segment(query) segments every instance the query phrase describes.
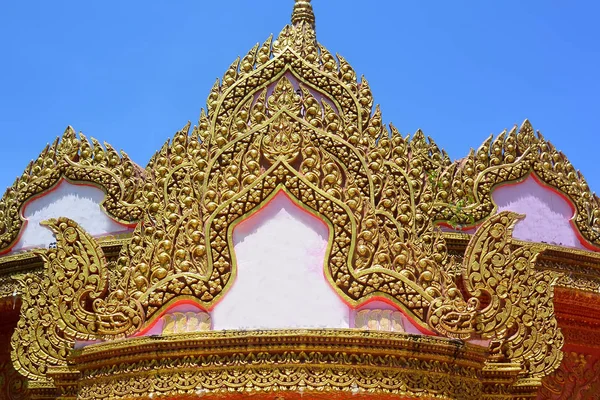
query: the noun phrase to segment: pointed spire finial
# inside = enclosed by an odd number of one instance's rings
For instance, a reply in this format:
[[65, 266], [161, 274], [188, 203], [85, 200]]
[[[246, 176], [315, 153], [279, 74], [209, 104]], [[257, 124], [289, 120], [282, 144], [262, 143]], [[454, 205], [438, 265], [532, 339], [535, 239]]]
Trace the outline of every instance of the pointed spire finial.
[[292, 15], [292, 24], [296, 25], [304, 21], [311, 25], [314, 30], [315, 26], [315, 17], [311, 3], [311, 0], [295, 0], [295, 4], [294, 9]]

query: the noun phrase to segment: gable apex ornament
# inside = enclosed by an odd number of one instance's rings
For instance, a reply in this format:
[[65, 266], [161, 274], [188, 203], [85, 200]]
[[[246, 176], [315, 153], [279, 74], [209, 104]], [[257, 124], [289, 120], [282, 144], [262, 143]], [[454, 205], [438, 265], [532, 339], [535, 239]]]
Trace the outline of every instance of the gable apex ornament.
[[315, 30], [315, 17], [311, 2], [311, 0], [295, 0], [295, 3], [292, 15], [292, 24], [297, 25], [303, 22], [308, 23]]

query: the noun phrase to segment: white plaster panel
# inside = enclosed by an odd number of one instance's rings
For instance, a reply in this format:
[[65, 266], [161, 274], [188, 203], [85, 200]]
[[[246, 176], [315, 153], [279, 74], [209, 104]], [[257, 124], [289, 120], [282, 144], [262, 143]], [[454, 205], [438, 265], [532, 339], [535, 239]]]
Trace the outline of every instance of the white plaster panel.
[[329, 235], [328, 227], [320, 220], [297, 207], [284, 193], [280, 192], [274, 199], [256, 214], [240, 224], [234, 230], [233, 237], [237, 262], [237, 276], [231, 289], [213, 311], [212, 318], [214, 330], [237, 329], [330, 328], [349, 328], [350, 309], [337, 295], [324, 276], [323, 266]]
[[576, 234], [570, 222], [574, 212], [570, 204], [562, 196], [543, 186], [530, 176], [523, 182], [513, 185], [502, 186], [494, 190], [492, 194], [493, 200], [498, 207], [498, 211], [512, 211], [526, 215], [525, 219], [517, 223], [513, 233], [514, 237], [522, 240], [567, 246], [585, 249]]
[[92, 236], [105, 236], [109, 234], [121, 233], [128, 230], [126, 226], [119, 224], [106, 215], [101, 209], [100, 204], [106, 195], [101, 189], [91, 186], [75, 185], [63, 180], [57, 187], [28, 203], [23, 211], [23, 215], [27, 222], [17, 243], [12, 250], [21, 250], [36, 247], [46, 247], [56, 240], [50, 230], [40, 225], [42, 221], [52, 218], [67, 217], [75, 221]]

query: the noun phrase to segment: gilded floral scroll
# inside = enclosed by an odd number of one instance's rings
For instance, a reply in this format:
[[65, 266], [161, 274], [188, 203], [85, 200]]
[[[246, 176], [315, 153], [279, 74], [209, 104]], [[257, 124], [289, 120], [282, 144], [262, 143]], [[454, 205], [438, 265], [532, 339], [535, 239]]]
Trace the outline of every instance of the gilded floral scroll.
[[477, 225], [495, 213], [497, 208], [492, 199], [492, 191], [499, 184], [521, 181], [531, 174], [548, 186], [556, 190], [568, 198], [575, 208], [576, 212], [573, 218], [574, 225], [589, 247], [600, 247], [600, 200], [590, 189], [581, 173], [575, 169], [568, 159], [538, 132], [537, 136], [529, 121], [525, 121], [519, 129], [515, 128], [496, 137], [489, 137], [477, 151], [472, 151], [466, 158], [456, 161], [440, 174], [435, 176], [437, 192], [435, 205], [437, 221], [445, 222], [457, 227], [473, 226]]
[[105, 149], [95, 138], [90, 141], [81, 133], [79, 139], [72, 128], [68, 127], [61, 139], [57, 138], [53, 144], [46, 147], [36, 160], [31, 162], [24, 172], [6, 192], [0, 201], [0, 253], [7, 251], [16, 241], [23, 226], [22, 209], [27, 201], [58, 184], [61, 179], [97, 185], [105, 191], [106, 195], [101, 207], [116, 221], [126, 224], [132, 224], [139, 220], [143, 211], [136, 203], [135, 194], [141, 182], [139, 167], [131, 161], [125, 153], [120, 154], [107, 144]]
[[37, 251], [46, 266], [42, 277], [32, 274], [23, 275], [17, 278], [22, 287], [22, 296], [21, 317], [12, 336], [13, 351], [11, 357], [16, 370], [33, 381], [48, 382], [48, 367], [65, 367], [67, 355], [74, 345], [76, 340], [85, 341], [120, 337], [133, 333], [143, 325], [143, 311], [137, 302], [122, 290], [109, 290], [112, 268], [107, 264], [102, 250], [96, 241], [86, 233], [74, 222], [65, 218], [44, 222], [56, 234], [57, 248]]
[[[560, 364], [562, 338], [554, 317], [552, 297], [556, 274], [536, 271], [535, 262], [541, 249], [534, 245], [513, 245], [510, 232], [520, 216], [505, 212], [486, 219], [471, 240], [462, 265], [457, 265], [448, 255], [447, 245], [434, 223], [437, 218], [454, 218], [440, 202], [447, 177], [459, 180], [458, 166], [420, 132], [411, 138], [401, 136], [394, 127], [386, 128], [365, 79], [358, 83], [354, 71], [342, 57], [335, 58], [316, 41], [312, 24], [303, 20], [284, 29], [279, 38], [254, 47], [246, 57], [236, 61], [214, 87], [197, 127], [186, 126], [152, 158], [134, 200], [134, 180], [115, 197], [135, 205], [129, 210], [143, 210], [143, 217], [114, 265], [107, 263], [99, 245], [73, 221], [63, 218], [45, 223], [57, 236], [58, 248], [38, 252], [46, 264], [43, 276], [20, 276], [23, 294], [21, 317], [13, 342], [13, 363], [20, 372], [32, 380], [47, 381], [47, 366], [66, 366], [66, 356], [76, 340], [109, 339], [126, 336], [152, 323], [166, 308], [178, 301], [189, 299], [208, 311], [227, 292], [237, 272], [231, 235], [234, 226], [260, 208], [280, 191], [285, 191], [295, 202], [328, 224], [331, 236], [324, 267], [325, 275], [334, 289], [354, 307], [376, 298], [394, 303], [426, 333], [462, 339], [474, 338], [491, 339], [492, 361], [522, 364], [522, 378], [538, 379], [552, 372]], [[54, 153], [69, 156], [48, 158], [81, 165], [87, 148], [82, 143], [57, 145]], [[99, 172], [103, 152], [88, 163]], [[110, 157], [116, 169], [123, 159]], [[69, 132], [61, 143], [74, 143]], [[448, 273], [453, 267], [459, 274]]]

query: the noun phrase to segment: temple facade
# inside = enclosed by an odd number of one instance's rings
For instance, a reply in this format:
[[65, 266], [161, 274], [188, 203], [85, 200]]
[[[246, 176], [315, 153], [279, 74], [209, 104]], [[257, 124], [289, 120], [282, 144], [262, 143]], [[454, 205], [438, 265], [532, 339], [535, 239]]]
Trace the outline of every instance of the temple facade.
[[600, 385], [600, 201], [568, 159], [527, 122], [490, 138], [455, 162], [421, 131], [403, 137], [393, 125], [385, 125], [368, 85], [340, 55], [336, 57], [317, 41], [311, 0], [295, 0], [291, 24], [234, 62], [212, 89], [196, 126], [186, 125], [157, 152], [145, 168], [114, 149], [69, 128], [31, 163], [0, 200], [0, 399], [43, 399], [96, 400], [213, 398], [270, 400], [315, 399], [599, 399]]

